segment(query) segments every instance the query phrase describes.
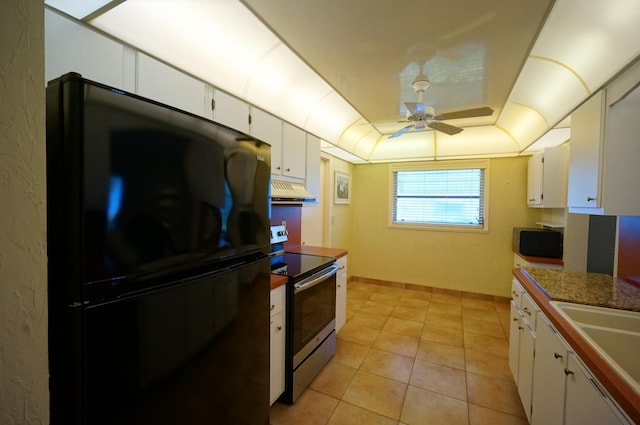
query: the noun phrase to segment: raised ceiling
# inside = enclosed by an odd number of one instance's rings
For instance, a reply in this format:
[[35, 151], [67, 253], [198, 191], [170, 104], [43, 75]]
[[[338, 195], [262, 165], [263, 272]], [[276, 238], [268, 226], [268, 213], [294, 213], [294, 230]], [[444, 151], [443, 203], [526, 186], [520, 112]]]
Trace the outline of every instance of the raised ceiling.
[[[577, 0], [457, 0], [453, 1], [409, 0], [400, 3], [386, 0], [219, 0], [206, 2], [202, 0], [123, 0], [107, 1], [98, 12], [70, 12], [70, 0], [46, 0], [50, 4], [150, 54], [313, 133], [324, 140], [323, 149], [354, 162], [372, 162], [519, 155], [555, 127], [566, 127], [566, 117], [581, 103], [640, 55], [637, 27], [640, 22], [639, 0], [611, 0], [604, 2]], [[423, 101], [441, 113], [489, 105], [494, 111], [491, 116], [445, 121], [466, 130], [453, 136], [427, 129], [391, 139], [387, 136], [406, 125], [404, 102], [418, 100], [411, 83], [422, 72], [430, 82]], [[567, 129], [553, 130], [557, 136], [551, 143], [563, 142], [567, 137]]]

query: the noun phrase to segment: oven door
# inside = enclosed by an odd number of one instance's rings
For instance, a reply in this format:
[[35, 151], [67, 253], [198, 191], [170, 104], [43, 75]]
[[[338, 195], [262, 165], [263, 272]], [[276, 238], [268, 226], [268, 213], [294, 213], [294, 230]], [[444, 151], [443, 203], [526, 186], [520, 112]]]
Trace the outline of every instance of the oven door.
[[335, 328], [336, 284], [336, 274], [338, 267], [335, 263], [331, 266], [293, 285], [293, 305], [292, 318], [293, 336], [292, 341], [293, 369], [297, 368], [300, 364]]

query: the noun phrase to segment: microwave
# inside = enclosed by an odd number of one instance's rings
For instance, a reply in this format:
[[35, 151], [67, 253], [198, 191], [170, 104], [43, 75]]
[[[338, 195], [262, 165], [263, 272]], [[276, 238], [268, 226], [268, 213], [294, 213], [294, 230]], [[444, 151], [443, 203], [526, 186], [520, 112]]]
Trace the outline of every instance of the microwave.
[[562, 258], [563, 252], [563, 235], [560, 231], [532, 228], [513, 228], [513, 251], [520, 254], [528, 256], [555, 258]]

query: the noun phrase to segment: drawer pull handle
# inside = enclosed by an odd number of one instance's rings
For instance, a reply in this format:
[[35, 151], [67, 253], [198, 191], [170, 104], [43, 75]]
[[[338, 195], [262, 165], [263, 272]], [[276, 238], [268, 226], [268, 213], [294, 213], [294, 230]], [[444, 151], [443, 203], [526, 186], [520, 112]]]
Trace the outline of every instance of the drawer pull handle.
[[518, 326], [519, 331], [520, 330], [523, 330], [525, 328], [521, 326]]
[[563, 357], [562, 355], [558, 353], [554, 353], [554, 358], [557, 359], [562, 359]]
[[277, 331], [281, 331], [282, 330], [282, 326], [277, 326]]
[[272, 312], [275, 308], [275, 304], [272, 304], [270, 309]]
[[587, 197], [587, 201], [589, 202], [594, 201], [598, 198], [593, 197], [589, 197], [591, 196]]
[[523, 310], [523, 311], [529, 315], [533, 314], [528, 310], [528, 309], [526, 306]]
[[566, 376], [572, 375], [575, 373], [567, 368], [566, 369], [565, 367], [564, 372]]

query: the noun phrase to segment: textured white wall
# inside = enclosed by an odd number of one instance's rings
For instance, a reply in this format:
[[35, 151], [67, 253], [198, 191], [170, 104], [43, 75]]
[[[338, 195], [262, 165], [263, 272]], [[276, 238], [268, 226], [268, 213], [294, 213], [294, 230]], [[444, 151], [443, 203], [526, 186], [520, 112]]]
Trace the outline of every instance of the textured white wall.
[[44, 36], [44, 5], [42, 0], [3, 0], [0, 4], [0, 321], [0, 424], [49, 424], [48, 366], [47, 361], [47, 315], [45, 149]]

